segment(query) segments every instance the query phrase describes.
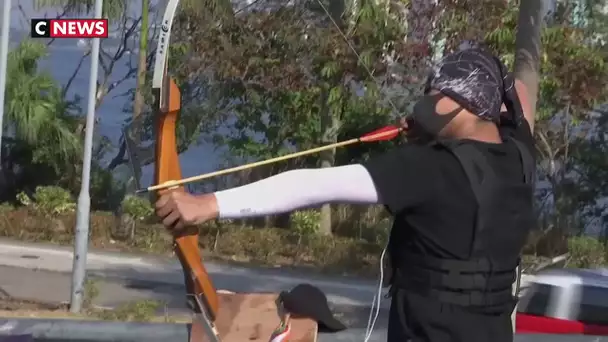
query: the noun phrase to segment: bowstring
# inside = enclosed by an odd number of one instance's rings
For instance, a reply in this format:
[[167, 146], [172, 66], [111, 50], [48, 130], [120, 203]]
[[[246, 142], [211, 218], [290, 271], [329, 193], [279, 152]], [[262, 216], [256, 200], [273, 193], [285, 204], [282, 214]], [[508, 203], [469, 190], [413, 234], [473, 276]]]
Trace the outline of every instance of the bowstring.
[[[378, 88], [382, 94], [382, 88], [380, 81], [374, 76], [372, 72], [353, 45], [351, 43], [344, 32], [342, 31], [337, 23], [332, 16], [327, 8], [322, 2], [321, 0], [316, 0], [316, 1], [325, 13], [332, 23], [334, 27], [354, 54], [359, 62], [363, 67], [366, 72]], [[390, 97], [384, 94], [384, 98], [386, 99], [396, 115], [400, 112], [397, 107]]]
[[[387, 246], [384, 247], [380, 259], [380, 277], [378, 281], [378, 285], [373, 298], [365, 334], [364, 342], [368, 342], [371, 337], [378, 318], [381, 306], [382, 292], [382, 288], [384, 276], [384, 260], [387, 250]], [[380, 91], [382, 93], [382, 88], [381, 83], [373, 74], [358, 52], [348, 39], [345, 33], [341, 30], [339, 26], [331, 15], [326, 6], [320, 0], [316, 0], [332, 23], [334, 27], [350, 49], [354, 54], [361, 65]], [[399, 111], [389, 95], [384, 94], [385, 98], [394, 111], [395, 115], [398, 115]], [[255, 3], [260, 0], [256, 0]]]
[[[384, 259], [386, 255], [388, 244], [387, 244], [381, 253], [379, 270], [380, 272], [380, 276], [378, 281], [378, 285], [375, 291], [365, 333], [364, 342], [367, 342], [371, 339], [374, 328], [378, 318], [381, 306], [382, 290], [384, 279]], [[383, 89], [379, 80], [375, 77], [358, 52], [350, 42], [344, 32], [340, 28], [324, 4], [319, 0], [316, 1], [331, 21], [335, 28], [344, 40], [350, 49], [355, 55], [358, 61], [363, 67], [372, 80], [377, 86], [381, 93]], [[395, 115], [398, 115], [397, 107], [390, 97], [384, 94], [384, 96], [394, 111]]]

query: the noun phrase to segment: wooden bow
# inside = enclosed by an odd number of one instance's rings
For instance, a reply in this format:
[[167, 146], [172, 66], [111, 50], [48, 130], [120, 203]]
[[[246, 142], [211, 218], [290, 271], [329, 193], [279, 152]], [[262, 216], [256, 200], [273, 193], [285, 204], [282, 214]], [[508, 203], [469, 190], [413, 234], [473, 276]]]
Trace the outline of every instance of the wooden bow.
[[[174, 79], [167, 75], [168, 49], [172, 24], [179, 0], [168, 0], [163, 18], [157, 46], [152, 88], [155, 101], [154, 108], [156, 112], [155, 124], [156, 130], [155, 170], [154, 177], [155, 185], [182, 179], [177, 150], [176, 131], [176, 125], [181, 106], [181, 96], [180, 91]], [[219, 342], [219, 338], [214, 322], [217, 316], [219, 303], [216, 291], [202, 262], [198, 241], [198, 230], [195, 226], [184, 230], [174, 239], [174, 250], [179, 259], [183, 269], [188, 300], [190, 305], [194, 312], [192, 329], [190, 342], [207, 340], [203, 338], [202, 334], [206, 334], [210, 341]], [[168, 189], [160, 190], [156, 194], [161, 195], [169, 191], [185, 191], [183, 186], [176, 186]]]
[[[154, 185], [146, 191], [155, 191], [158, 196], [171, 191], [185, 191], [182, 178], [177, 149], [176, 126], [181, 106], [181, 93], [175, 81], [167, 73], [170, 37], [173, 20], [180, 0], [168, 0], [161, 24], [158, 40], [153, 73], [152, 87], [154, 99], [156, 138]], [[183, 269], [188, 300], [194, 312], [189, 342], [221, 342], [215, 324], [219, 307], [219, 298], [202, 260], [198, 240], [198, 231], [195, 226], [184, 230], [174, 238], [174, 250], [179, 259]], [[327, 146], [240, 167], [246, 168], [317, 152], [326, 149], [349, 145], [358, 142], [372, 141], [372, 137], [378, 140], [388, 140], [400, 132], [400, 128], [389, 127], [383, 129], [383, 133], [373, 132], [366, 136]], [[289, 333], [289, 318], [282, 322], [275, 334], [270, 338], [278, 338], [284, 341]], [[204, 176], [206, 178], [229, 172], [233, 172], [237, 169], [231, 169]], [[357, 51], [346, 41], [356, 54]], [[319, 1], [328, 15], [325, 6]]]

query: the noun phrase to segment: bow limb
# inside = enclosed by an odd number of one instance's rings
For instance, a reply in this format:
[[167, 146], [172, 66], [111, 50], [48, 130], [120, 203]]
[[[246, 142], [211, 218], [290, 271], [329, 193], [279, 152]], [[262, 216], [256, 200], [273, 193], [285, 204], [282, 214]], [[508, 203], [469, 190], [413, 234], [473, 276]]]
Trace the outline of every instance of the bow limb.
[[[168, 48], [172, 23], [179, 0], [169, 0], [164, 14], [157, 47], [153, 79], [153, 93], [155, 100], [154, 108], [156, 112], [155, 124], [156, 132], [155, 169], [154, 178], [155, 184], [160, 184], [178, 180], [182, 178], [177, 149], [176, 128], [178, 118], [181, 107], [181, 94], [175, 80], [167, 75]], [[193, 308], [196, 313], [204, 315], [208, 326], [206, 330], [212, 332], [217, 336], [213, 322], [217, 316], [219, 303], [216, 291], [202, 262], [198, 241], [198, 228], [191, 227], [175, 237], [175, 252], [179, 259], [183, 269], [188, 297], [193, 299]], [[159, 196], [168, 191], [185, 191], [181, 185], [157, 192]]]

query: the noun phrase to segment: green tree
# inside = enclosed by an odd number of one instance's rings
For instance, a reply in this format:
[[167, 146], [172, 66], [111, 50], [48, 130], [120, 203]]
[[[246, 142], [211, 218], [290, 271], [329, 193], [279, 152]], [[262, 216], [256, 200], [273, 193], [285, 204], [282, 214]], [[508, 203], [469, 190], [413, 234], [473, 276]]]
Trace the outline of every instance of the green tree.
[[7, 70], [6, 119], [5, 123], [9, 133], [5, 140], [9, 151], [2, 171], [10, 173], [7, 178], [13, 180], [12, 190], [16, 191], [24, 187], [31, 189], [40, 184], [58, 183], [69, 184], [76, 174], [74, 164], [80, 157], [82, 140], [77, 133], [77, 121], [73, 115], [75, 108], [63, 98], [61, 89], [49, 73], [38, 71], [38, 61], [46, 55], [46, 46], [26, 40], [9, 53]]
[[[149, 5], [149, 0], [141, 0], [141, 28], [139, 38], [139, 53], [138, 60], [137, 81], [134, 100], [132, 118], [134, 123], [139, 122], [138, 118], [139, 118], [143, 111], [145, 97], [144, 92], [144, 87], [146, 82], [148, 49]], [[136, 134], [133, 141], [137, 144], [139, 142], [140, 138], [139, 134], [140, 130], [138, 127], [133, 127], [133, 132]]]
[[[34, 4], [37, 9], [52, 7], [64, 9], [66, 14], [77, 15], [90, 14], [94, 11], [95, 0], [35, 0]], [[104, 0], [103, 7], [103, 17], [114, 19], [122, 15], [124, 0]]]
[[[606, 101], [606, 69], [608, 60], [605, 52], [606, 30], [601, 31], [603, 14], [598, 6], [588, 6], [587, 2], [557, 2], [554, 10], [546, 18], [547, 25], [539, 26], [543, 21], [538, 19], [541, 6], [534, 1], [521, 1], [523, 12], [519, 12], [520, 1], [502, 2], [489, 0], [479, 3], [454, 1], [448, 3], [444, 10], [440, 35], [444, 37], [449, 50], [463, 39], [475, 39], [485, 42], [514, 70], [518, 78], [527, 83], [529, 89], [537, 88], [535, 136], [537, 140], [539, 186], [538, 191], [539, 225], [542, 229], [553, 232], [546, 237], [555, 239], [556, 250], [547, 253], [559, 252], [558, 248], [566, 248], [564, 239], [578, 229], [581, 214], [586, 205], [598, 199], [579, 192], [576, 187], [578, 170], [590, 169], [580, 164], [586, 157], [578, 159], [577, 154], [584, 153], [576, 147], [580, 143], [587, 145], [591, 128], [596, 129], [593, 123], [594, 108]], [[531, 32], [540, 29], [540, 41], [533, 41]], [[527, 33], [522, 35], [516, 30], [520, 25]]]
[[[141, 28], [139, 38], [139, 49], [137, 78], [137, 82], [134, 99], [132, 118], [134, 123], [139, 123], [142, 121], [141, 116], [144, 111], [144, 103], [146, 99], [145, 92], [145, 88], [149, 86], [146, 82], [146, 75], [149, 69], [147, 64], [148, 58], [148, 41], [150, 0], [141, 0]], [[179, 12], [196, 12], [210, 18], [215, 18], [216, 21], [232, 23], [234, 16], [232, 10], [232, 6], [229, 0], [207, 0], [203, 1], [191, 0], [184, 0], [180, 2]], [[139, 129], [136, 124], [131, 131], [135, 134], [134, 141], [137, 144], [141, 138]]]
[[[235, 124], [229, 124], [229, 132], [215, 135], [218, 145], [227, 146], [231, 153], [243, 159], [261, 159], [282, 154], [294, 149], [303, 149], [333, 142], [349, 133], [342, 130], [345, 118], [364, 121], [367, 127], [379, 121], [370, 119], [384, 114], [384, 123], [392, 121], [388, 118], [389, 110], [368, 104], [377, 102], [380, 94], [373, 70], [379, 69], [378, 75], [384, 74], [385, 66], [382, 59], [387, 50], [382, 44], [393, 42], [396, 50], [402, 35], [391, 19], [387, 17], [385, 9], [370, 2], [362, 2], [354, 11], [352, 3], [302, 1], [291, 5], [257, 2], [258, 11], [239, 11], [233, 24], [219, 24], [201, 25], [200, 17], [184, 15], [178, 21], [172, 44], [184, 47], [186, 64], [174, 55], [178, 73], [191, 80], [193, 75], [198, 75], [222, 90], [223, 97], [235, 100], [219, 105], [229, 109]], [[336, 158], [335, 151], [290, 162], [264, 170], [272, 173], [296, 166], [333, 166]], [[325, 208], [321, 233], [331, 234], [329, 211]], [[350, 113], [362, 113], [354, 108], [365, 104], [368, 108], [374, 107], [373, 112], [358, 116]], [[218, 115], [205, 121], [225, 121], [225, 115]], [[366, 96], [362, 97], [360, 92], [363, 88]]]

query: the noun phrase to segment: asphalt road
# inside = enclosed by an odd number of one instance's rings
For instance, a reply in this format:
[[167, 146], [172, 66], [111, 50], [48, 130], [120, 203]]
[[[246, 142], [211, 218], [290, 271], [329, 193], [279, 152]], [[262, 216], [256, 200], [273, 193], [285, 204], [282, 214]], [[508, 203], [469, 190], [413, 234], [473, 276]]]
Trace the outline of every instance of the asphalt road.
[[[291, 269], [277, 268], [273, 269], [246, 267], [205, 262], [217, 288], [237, 292], [277, 292], [289, 289], [300, 283], [311, 283], [326, 292], [336, 315], [350, 327], [347, 331], [336, 334], [319, 336], [319, 342], [363, 342], [372, 297], [375, 289], [374, 280], [339, 276], [330, 277]], [[103, 306], [115, 306], [127, 301], [143, 299], [153, 299], [165, 302], [167, 311], [187, 312], [184, 307], [183, 282], [181, 267], [174, 259], [104, 252], [90, 252], [87, 259], [89, 273], [94, 279], [100, 293], [95, 304]], [[68, 301], [70, 296], [72, 257], [72, 248], [0, 240], [0, 289], [10, 295], [15, 297], [56, 302]], [[522, 335], [517, 335], [515, 342], [552, 342], [567, 341], [571, 342], [604, 341], [608, 339], [594, 336]], [[384, 300], [375, 330], [368, 342], [386, 342], [387, 312], [388, 302]]]
[[[212, 278], [217, 289], [223, 289], [236, 292], [277, 292], [289, 289], [300, 283], [309, 283], [319, 287], [327, 294], [330, 302], [337, 305], [368, 307], [374, 293], [376, 280], [339, 276], [332, 277], [288, 268], [272, 268], [246, 267], [209, 262], [204, 263]], [[90, 275], [104, 280], [126, 284], [129, 288], [144, 291], [153, 289], [169, 293], [174, 292], [182, 294], [183, 275], [179, 264], [174, 258], [93, 251], [87, 255], [87, 268]], [[0, 240], [0, 265], [11, 267], [56, 273], [70, 273], [72, 266], [72, 248]], [[388, 309], [388, 303], [384, 303], [383, 307]]]
[[[331, 341], [361, 341], [367, 324], [371, 300], [375, 290], [374, 279], [365, 279], [342, 276], [325, 276], [300, 270], [281, 268], [264, 268], [246, 267], [207, 262], [205, 264], [217, 288], [235, 292], [277, 292], [288, 290], [301, 283], [310, 283], [320, 288], [328, 295], [328, 299], [337, 317], [350, 327], [346, 332], [331, 335]], [[175, 313], [187, 313], [184, 303], [183, 277], [181, 267], [173, 258], [169, 258], [101, 252], [96, 251], [87, 255], [87, 266], [89, 274], [95, 281], [99, 294], [95, 301], [96, 305], [114, 307], [128, 301], [146, 299], [158, 300], [167, 304], [163, 310]], [[31, 244], [0, 239], [0, 289], [13, 297], [54, 302], [68, 302], [70, 297], [72, 258], [72, 249], [51, 245]], [[374, 333], [370, 341], [384, 341], [387, 324], [388, 301], [384, 299]], [[325, 337], [321, 337], [319, 342], [325, 341]]]

